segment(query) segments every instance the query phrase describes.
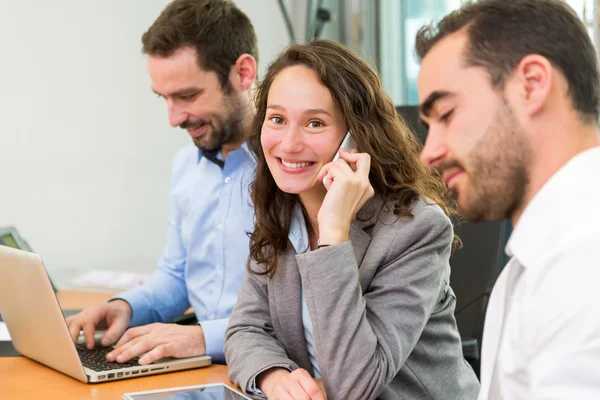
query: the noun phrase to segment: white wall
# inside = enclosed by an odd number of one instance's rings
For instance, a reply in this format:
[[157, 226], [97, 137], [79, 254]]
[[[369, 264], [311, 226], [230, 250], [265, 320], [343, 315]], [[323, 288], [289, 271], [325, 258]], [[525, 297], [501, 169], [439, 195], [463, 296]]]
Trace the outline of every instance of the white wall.
[[[259, 44], [259, 75], [262, 77], [269, 63], [290, 43], [284, 20], [276, 0], [234, 0], [238, 6], [251, 20], [254, 26], [257, 36]], [[304, 19], [304, 14], [300, 15], [297, 13], [305, 13], [306, 0], [285, 0], [286, 6], [291, 16], [292, 22], [295, 26], [300, 25], [299, 17]]]
[[[51, 274], [61, 270], [100, 268], [151, 271], [164, 249], [171, 159], [177, 149], [190, 141], [182, 130], [169, 128], [163, 102], [151, 93], [145, 59], [140, 52], [140, 38], [169, 0], [0, 0], [0, 36], [2, 40], [2, 59], [0, 66], [0, 226], [14, 224], [34, 249], [42, 255]], [[282, 18], [275, 0], [238, 0], [238, 4], [251, 18], [256, 28], [260, 44], [261, 70], [288, 43]]]

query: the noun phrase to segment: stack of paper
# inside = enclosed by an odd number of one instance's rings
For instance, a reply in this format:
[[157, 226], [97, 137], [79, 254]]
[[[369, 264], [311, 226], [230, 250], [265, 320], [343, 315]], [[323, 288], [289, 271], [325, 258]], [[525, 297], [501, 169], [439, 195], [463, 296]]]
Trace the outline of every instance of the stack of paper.
[[94, 269], [89, 271], [84, 274], [77, 277], [71, 281], [72, 284], [78, 286], [99, 288], [116, 289], [124, 290], [132, 288], [141, 284], [147, 279], [149, 275], [127, 271], [121, 271], [99, 270]]

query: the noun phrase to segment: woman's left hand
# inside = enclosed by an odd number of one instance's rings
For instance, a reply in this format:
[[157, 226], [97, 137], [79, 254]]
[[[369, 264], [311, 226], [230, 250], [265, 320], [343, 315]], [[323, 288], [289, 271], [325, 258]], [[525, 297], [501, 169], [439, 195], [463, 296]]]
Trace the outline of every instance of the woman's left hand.
[[329, 187], [326, 195], [317, 216], [319, 227], [319, 237], [320, 243], [329, 245], [338, 244], [348, 240], [349, 236], [350, 224], [355, 218], [358, 211], [374, 194], [374, 190], [369, 181], [369, 176], [371, 159], [368, 153], [350, 153], [343, 149], [339, 149], [340, 159], [323, 166], [317, 177], [321, 181], [326, 177]]

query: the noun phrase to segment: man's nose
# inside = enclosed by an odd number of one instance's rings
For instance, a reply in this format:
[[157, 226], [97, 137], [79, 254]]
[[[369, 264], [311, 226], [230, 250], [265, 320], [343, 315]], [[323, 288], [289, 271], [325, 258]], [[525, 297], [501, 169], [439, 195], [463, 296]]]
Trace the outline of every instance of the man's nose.
[[440, 133], [430, 129], [427, 135], [424, 146], [420, 155], [420, 159], [422, 163], [426, 166], [431, 167], [435, 167], [445, 157], [447, 150], [443, 139]]
[[181, 107], [170, 101], [168, 101], [168, 117], [169, 123], [172, 127], [176, 127], [180, 125], [188, 119], [188, 115]]

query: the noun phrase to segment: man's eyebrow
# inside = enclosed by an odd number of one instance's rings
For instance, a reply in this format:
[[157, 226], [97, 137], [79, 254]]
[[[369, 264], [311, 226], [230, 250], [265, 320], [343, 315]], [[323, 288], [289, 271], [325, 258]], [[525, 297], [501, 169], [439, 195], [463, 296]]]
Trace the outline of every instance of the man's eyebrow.
[[433, 91], [427, 98], [418, 108], [421, 115], [428, 117], [436, 102], [441, 99], [451, 96], [453, 96], [453, 93], [446, 91]]
[[161, 93], [160, 93], [153, 88], [152, 89], [153, 92], [159, 96], [164, 97], [168, 96], [171, 97], [177, 97], [195, 94], [200, 93], [204, 90], [203, 89], [196, 87], [189, 87], [187, 88], [183, 88], [167, 94], [165, 95]]

